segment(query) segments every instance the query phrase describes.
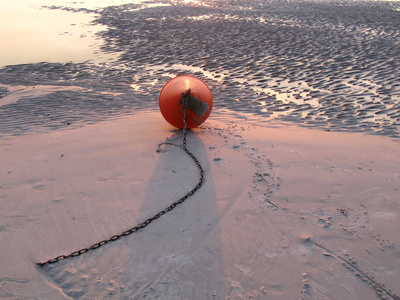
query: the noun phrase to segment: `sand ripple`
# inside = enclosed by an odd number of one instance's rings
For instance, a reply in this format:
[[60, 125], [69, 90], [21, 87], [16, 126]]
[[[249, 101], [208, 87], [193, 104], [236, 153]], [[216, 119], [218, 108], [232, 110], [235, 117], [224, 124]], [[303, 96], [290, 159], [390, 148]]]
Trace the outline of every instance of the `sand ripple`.
[[[398, 80], [400, 67], [398, 40], [400, 39], [400, 21], [396, 4], [383, 2], [302, 2], [286, 4], [279, 1], [264, 3], [253, 1], [204, 1], [194, 6], [182, 5], [169, 1], [170, 6], [158, 6], [139, 10], [135, 4], [109, 7], [98, 11], [99, 16], [95, 23], [107, 25], [109, 29], [100, 35], [106, 41], [102, 49], [106, 53], [120, 53], [118, 62], [96, 65], [88, 63], [80, 64], [51, 64], [47, 63], [10, 66], [0, 69], [0, 82], [11, 85], [36, 85], [40, 84], [73, 85], [92, 89], [62, 95], [55, 93], [51, 96], [51, 114], [56, 114], [57, 122], [46, 116], [48, 107], [41, 105], [46, 99], [23, 99], [12, 105], [0, 107], [0, 118], [14, 127], [1, 123], [0, 132], [18, 132], [30, 126], [62, 126], [67, 123], [86, 122], [140, 108], [157, 108], [158, 91], [168, 79], [179, 74], [187, 73], [203, 77], [212, 88], [215, 98], [215, 107], [263, 116], [263, 120], [278, 119], [333, 131], [358, 131], [395, 137], [400, 137], [400, 84]], [[89, 113], [91, 105], [95, 105], [96, 116]], [[0, 96], [9, 92], [2, 87]]]

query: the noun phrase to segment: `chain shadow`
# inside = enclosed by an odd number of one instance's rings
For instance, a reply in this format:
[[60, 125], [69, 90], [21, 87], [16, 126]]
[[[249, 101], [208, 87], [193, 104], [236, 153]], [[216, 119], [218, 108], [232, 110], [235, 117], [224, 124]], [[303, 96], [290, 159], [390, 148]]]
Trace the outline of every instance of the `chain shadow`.
[[[205, 145], [195, 131], [187, 131], [187, 148], [199, 161], [205, 171], [205, 180], [201, 188], [184, 202], [143, 229], [127, 237], [77, 258], [69, 259], [56, 264], [43, 267], [47, 274], [62, 290], [66, 296], [75, 299], [213, 299], [223, 290], [223, 267], [221, 250], [221, 239], [218, 225], [219, 215], [216, 200], [216, 191]], [[146, 192], [139, 210], [136, 214], [138, 223], [142, 222], [166, 208], [193, 189], [199, 181], [199, 170], [194, 161], [180, 148], [163, 144], [150, 180], [147, 185]], [[172, 131], [170, 142], [178, 144], [182, 143], [182, 131]]]
[[[128, 268], [134, 278], [135, 285], [132, 289], [131, 299], [155, 298], [168, 299], [212, 299], [214, 294], [221, 289], [223, 275], [221, 254], [219, 250], [221, 241], [218, 227], [214, 226], [219, 218], [216, 200], [215, 188], [210, 171], [209, 160], [205, 146], [200, 137], [193, 131], [187, 131], [187, 148], [195, 155], [206, 172], [204, 185], [192, 196], [172, 211], [161, 218], [159, 223], [149, 229], [146, 234], [138, 236], [137, 240], [144, 247], [134, 250], [136, 259], [132, 261]], [[162, 207], [166, 207], [195, 187], [199, 179], [198, 168], [191, 158], [181, 149], [165, 144], [154, 172], [141, 208], [140, 215], [151, 215], [155, 213]], [[170, 139], [172, 143], [179, 144], [183, 141], [181, 131], [176, 131]]]

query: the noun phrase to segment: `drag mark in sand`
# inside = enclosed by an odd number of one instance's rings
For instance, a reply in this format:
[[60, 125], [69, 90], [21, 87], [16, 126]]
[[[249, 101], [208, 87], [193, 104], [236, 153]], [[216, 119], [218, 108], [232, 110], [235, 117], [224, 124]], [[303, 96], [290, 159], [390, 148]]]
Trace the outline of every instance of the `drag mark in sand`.
[[[225, 141], [224, 146], [243, 154], [247, 159], [249, 163], [253, 166], [252, 184], [250, 189], [248, 192], [248, 197], [262, 209], [271, 209], [276, 210], [280, 208], [278, 205], [271, 200], [275, 193], [279, 190], [283, 179], [275, 175], [273, 169], [273, 162], [259, 149], [254, 147], [250, 147], [240, 133], [251, 129], [251, 127], [247, 128], [242, 127], [235, 124], [232, 124], [225, 128], [224, 129], [216, 127], [212, 129], [208, 127], [207, 133], [212, 134], [216, 134], [223, 137]], [[220, 163], [224, 159], [217, 157], [212, 160], [216, 163]]]
[[352, 273], [359, 278], [367, 283], [375, 292], [380, 299], [386, 299], [390, 297], [395, 300], [400, 300], [400, 297], [395, 294], [390, 290], [384, 287], [384, 285], [380, 283], [371, 276], [367, 274], [368, 273], [363, 271], [356, 265], [356, 261], [351, 259], [347, 259], [338, 254], [315, 241], [309, 237], [303, 237], [304, 241], [309, 244], [310, 244], [323, 251], [322, 254], [326, 256], [334, 257], [333, 258], [338, 261]]

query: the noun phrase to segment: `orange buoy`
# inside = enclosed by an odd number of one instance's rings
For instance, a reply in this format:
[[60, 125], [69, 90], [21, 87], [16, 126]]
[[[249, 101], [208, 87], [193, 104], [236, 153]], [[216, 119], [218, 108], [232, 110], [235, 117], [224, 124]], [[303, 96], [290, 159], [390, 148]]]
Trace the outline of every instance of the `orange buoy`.
[[159, 108], [165, 120], [172, 125], [179, 128], [184, 128], [184, 108], [186, 108], [186, 128], [193, 128], [199, 126], [207, 119], [211, 112], [213, 104], [213, 99], [211, 91], [205, 83], [200, 79], [194, 76], [188, 75], [180, 75], [168, 81], [161, 90], [159, 97]]

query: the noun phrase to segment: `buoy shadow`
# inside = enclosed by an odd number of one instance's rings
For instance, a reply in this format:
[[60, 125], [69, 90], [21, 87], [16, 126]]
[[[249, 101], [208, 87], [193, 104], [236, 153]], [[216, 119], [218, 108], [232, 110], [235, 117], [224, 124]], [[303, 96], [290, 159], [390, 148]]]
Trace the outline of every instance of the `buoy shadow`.
[[[196, 130], [188, 130], [187, 135], [187, 147], [198, 159], [205, 171], [205, 180], [201, 188], [184, 202], [143, 229], [133, 234], [76, 258], [67, 259], [56, 264], [43, 267], [44, 274], [61, 288], [66, 297], [77, 299], [210, 299], [223, 289], [223, 270], [220, 234], [218, 224], [219, 217], [216, 200], [216, 191], [205, 146]], [[135, 218], [138, 224], [163, 210], [193, 189], [199, 183], [199, 170], [194, 161], [179, 147], [164, 145], [161, 152], [154, 155], [158, 159], [146, 188], [146, 192]], [[182, 130], [171, 131], [170, 143], [182, 143]]]
[[[167, 214], [137, 237], [136, 242], [143, 247], [132, 250], [132, 260], [127, 267], [137, 286], [131, 290], [130, 298], [139, 299], [157, 297], [164, 299], [212, 299], [214, 294], [222, 288], [223, 271], [222, 266], [222, 257], [220, 251], [220, 236], [218, 227], [214, 226], [219, 218], [216, 200], [216, 192], [205, 146], [195, 129], [187, 131], [187, 148], [199, 161], [205, 171], [205, 180], [201, 188], [183, 203]], [[199, 170], [194, 161], [180, 148], [165, 144], [155, 169], [139, 214], [144, 216], [151, 215], [168, 206], [194, 188], [199, 183]], [[183, 136], [181, 130], [176, 130], [168, 141], [177, 144], [181, 144]]]

